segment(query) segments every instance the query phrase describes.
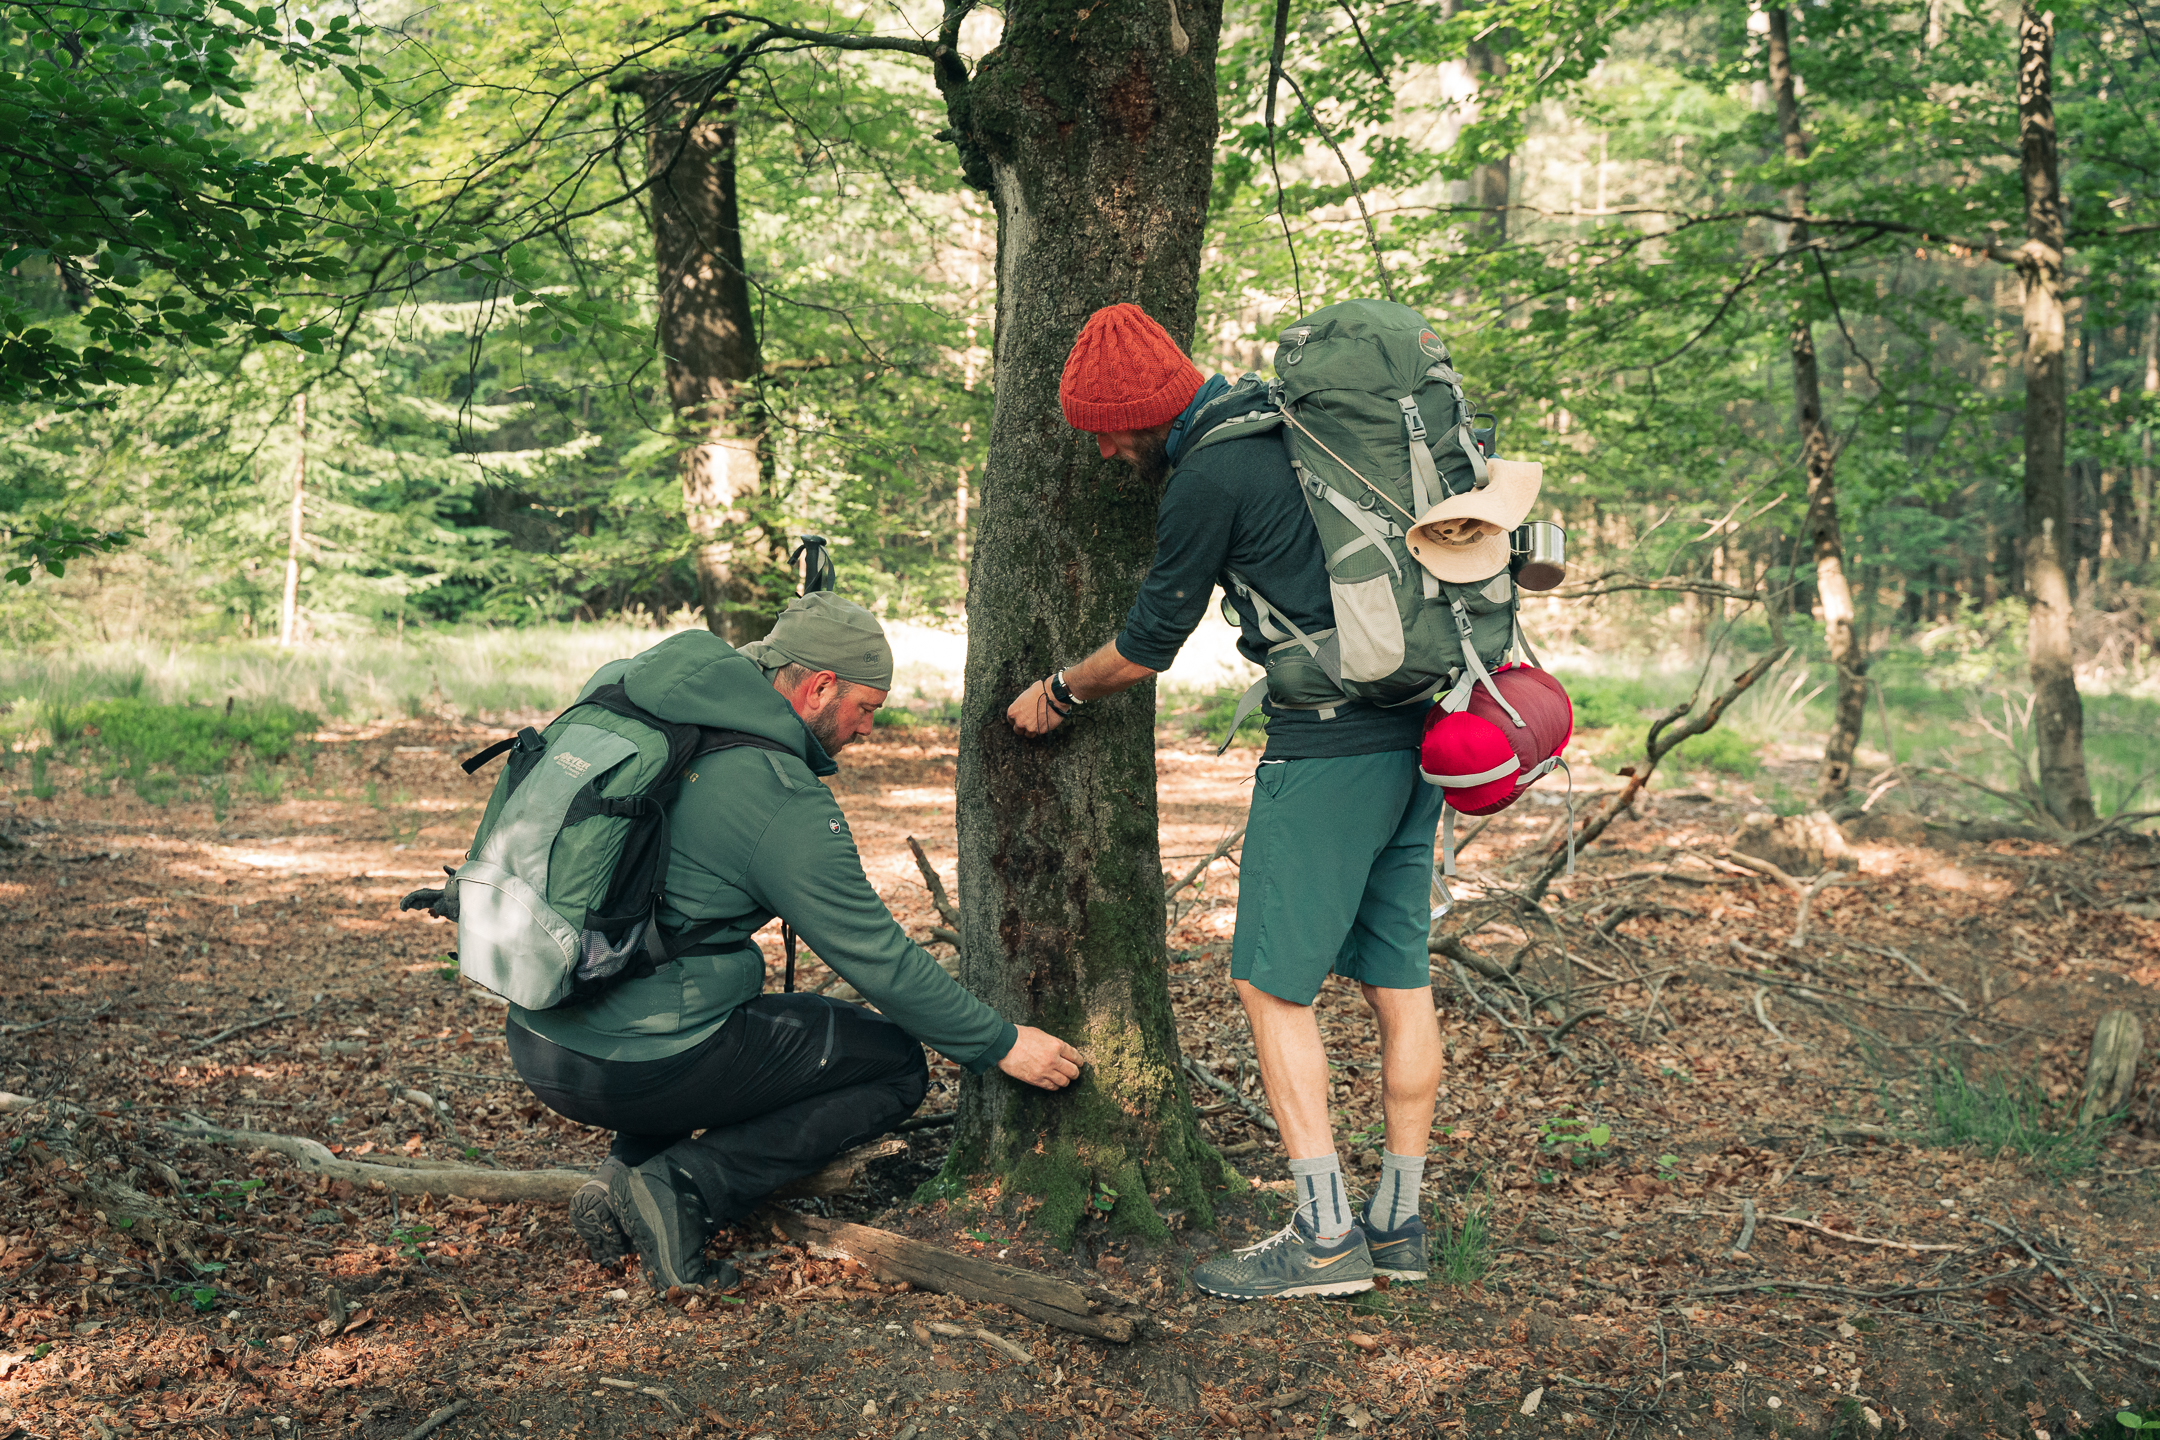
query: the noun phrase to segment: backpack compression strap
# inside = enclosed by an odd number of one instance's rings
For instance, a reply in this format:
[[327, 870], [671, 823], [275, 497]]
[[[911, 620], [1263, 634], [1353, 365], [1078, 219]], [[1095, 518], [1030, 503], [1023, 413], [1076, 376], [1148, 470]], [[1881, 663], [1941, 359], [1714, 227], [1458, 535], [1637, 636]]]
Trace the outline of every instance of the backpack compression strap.
[[489, 746], [461, 762], [461, 769], [468, 775], [476, 774], [479, 769], [498, 756], [516, 747], [529, 751], [545, 750], [545, 740], [530, 727], [525, 727], [514, 735]]
[[1526, 723], [1498, 688], [1476, 651], [1472, 629], [1466, 608], [1460, 599], [1451, 602], [1451, 608], [1461, 639], [1464, 667], [1461, 677], [1442, 703], [1448, 714], [1460, 711], [1467, 705], [1474, 687], [1482, 683], [1502, 710], [1518, 728], [1524, 728]]
[[[1263, 638], [1285, 641], [1294, 640], [1303, 646], [1338, 688], [1341, 684], [1341, 662], [1338, 637], [1330, 630], [1322, 640], [1303, 631], [1285, 614], [1271, 604], [1237, 572], [1226, 569], [1225, 573], [1238, 594], [1255, 605]], [[1225, 753], [1239, 727], [1259, 706], [1266, 697], [1269, 682], [1264, 675], [1241, 695], [1228, 730], [1217, 754]], [[1323, 707], [1322, 719], [1332, 718], [1333, 707]], [[1283, 633], [1275, 634], [1277, 626]]]

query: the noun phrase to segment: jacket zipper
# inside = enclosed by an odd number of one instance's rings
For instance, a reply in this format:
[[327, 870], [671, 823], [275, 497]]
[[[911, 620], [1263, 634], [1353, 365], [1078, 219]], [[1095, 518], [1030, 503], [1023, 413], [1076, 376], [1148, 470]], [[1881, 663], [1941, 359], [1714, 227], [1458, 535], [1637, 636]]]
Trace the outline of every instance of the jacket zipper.
[[820, 1070], [826, 1068], [834, 1048], [837, 1010], [828, 1007], [826, 1032], [823, 1051], [817, 1065]]

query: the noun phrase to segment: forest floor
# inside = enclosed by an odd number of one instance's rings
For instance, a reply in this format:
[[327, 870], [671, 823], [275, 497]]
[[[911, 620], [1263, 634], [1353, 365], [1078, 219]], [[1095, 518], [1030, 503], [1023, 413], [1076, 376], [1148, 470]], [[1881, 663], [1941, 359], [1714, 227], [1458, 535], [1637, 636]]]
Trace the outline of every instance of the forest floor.
[[[2127, 838], [2071, 850], [1885, 822], [1848, 881], [1822, 891], [1800, 948], [1788, 891], [1720, 862], [1747, 798], [1703, 790], [1646, 797], [1528, 919], [1506, 893], [1507, 865], [1550, 835], [1557, 810], [1542, 793], [1481, 835], [1465, 856], [1468, 952], [1520, 976], [1495, 984], [1436, 956], [1436, 997], [1450, 1056], [1427, 1195], [1457, 1273], [1344, 1301], [1228, 1305], [1189, 1289], [1195, 1259], [1273, 1231], [1289, 1208], [1282, 1156], [1240, 1108], [1202, 1094], [1207, 1128], [1251, 1183], [1219, 1196], [1217, 1229], [1188, 1226], [1154, 1249], [1089, 1228], [1065, 1251], [982, 1198], [914, 1204], [945, 1132], [925, 1129], [833, 1212], [1128, 1295], [1146, 1321], [1130, 1346], [1079, 1338], [1001, 1309], [883, 1284], [746, 1227], [722, 1237], [745, 1277], [737, 1293], [687, 1309], [585, 1259], [555, 1205], [406, 1201], [173, 1133], [183, 1117], [320, 1139], [345, 1153], [468, 1157], [510, 1168], [597, 1164], [607, 1137], [540, 1110], [508, 1070], [500, 1006], [445, 972], [446, 929], [395, 904], [461, 854], [493, 776], [468, 781], [453, 763], [497, 731], [425, 720], [325, 733], [302, 774], [194, 805], [82, 794], [85, 777], [53, 766], [57, 796], [0, 808], [0, 894], [15, 942], [0, 978], [0, 1088], [41, 1102], [0, 1116], [0, 1437], [421, 1435], [444, 1435], [987, 1437], [1661, 1435], [2064, 1437], [2160, 1394], [2160, 1138], [2146, 1117], [2097, 1136], [2062, 1135], [2097, 1015], [2124, 1006], [2160, 1032], [2160, 847]], [[936, 918], [904, 840], [914, 834], [953, 882], [952, 735], [888, 729], [847, 753], [836, 783], [873, 881], [915, 935]], [[1170, 983], [1186, 1054], [1253, 1095], [1249, 1039], [1226, 982], [1235, 857], [1215, 861], [1174, 921]], [[1175, 878], [1241, 824], [1254, 752], [1225, 755], [1166, 729], [1159, 754], [1164, 868]], [[1319, 1000], [1354, 1184], [1376, 1170], [1377, 1050], [1359, 997], [1335, 984]], [[175, 1221], [115, 1228], [97, 1200], [125, 1180]], [[940, 1065], [926, 1113], [951, 1108], [953, 1071]], [[2008, 1091], [1965, 1090], [1954, 1074], [2005, 1077]], [[448, 1117], [396, 1097], [405, 1088], [441, 1098]], [[1949, 1144], [1960, 1123], [1989, 1144]]]

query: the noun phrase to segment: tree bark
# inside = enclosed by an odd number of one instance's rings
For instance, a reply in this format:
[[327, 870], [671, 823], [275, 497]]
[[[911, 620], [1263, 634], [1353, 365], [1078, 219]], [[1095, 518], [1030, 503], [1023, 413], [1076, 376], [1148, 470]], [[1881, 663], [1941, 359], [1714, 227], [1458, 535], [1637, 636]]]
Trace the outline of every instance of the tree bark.
[[[1512, 156], [1504, 155], [1474, 166], [1466, 186], [1468, 204], [1485, 213], [1465, 229], [1488, 246], [1499, 246], [1507, 240]], [[1470, 42], [1463, 57], [1463, 69], [1472, 84], [1482, 87], [1485, 81], [1507, 75], [1505, 52], [1514, 34], [1511, 30], [1500, 30], [1483, 40]], [[1465, 9], [1478, 8], [1477, 0], [1443, 0], [1442, 15], [1451, 18]]]
[[301, 554], [303, 549], [307, 445], [306, 396], [304, 392], [296, 398], [296, 419], [299, 447], [290, 512], [287, 567], [285, 573], [281, 613], [280, 646], [289, 647], [295, 643], [298, 629], [298, 590]]
[[967, 607], [969, 642], [956, 784], [963, 982], [1009, 1017], [1060, 1033], [1088, 1058], [1080, 1082], [1058, 1095], [1016, 1085], [995, 1072], [965, 1082], [945, 1184], [980, 1173], [999, 1176], [1007, 1196], [1039, 1198], [1038, 1228], [1068, 1236], [1094, 1203], [1120, 1232], [1161, 1234], [1161, 1207], [1182, 1209], [1194, 1224], [1212, 1224], [1211, 1190], [1227, 1172], [1200, 1134], [1182, 1077], [1167, 987], [1164, 892], [1158, 843], [1152, 683], [1091, 702], [1045, 741], [1021, 740], [1003, 721], [1005, 705], [1026, 685], [1087, 653], [1115, 632], [1152, 558], [1158, 489], [1100, 453], [1062, 417], [1057, 388], [1071, 344], [1090, 313], [1113, 302], [1136, 302], [1186, 345], [1192, 335], [1217, 118], [1215, 72], [1220, 0], [1179, 0], [1185, 47], [1175, 45], [1170, 7], [1147, 0], [1106, 0], [1076, 15], [1071, 6], [1025, 0], [1008, 6], [1003, 41], [967, 80], [945, 53], [937, 60], [967, 176], [993, 199], [998, 219], [995, 405], [979, 496]]
[[2082, 747], [2082, 708], [2072, 667], [2070, 574], [2073, 527], [2066, 464], [2066, 369], [2063, 276], [2065, 240], [2052, 92], [2052, 21], [2027, 0], [2020, 10], [2018, 84], [2022, 176], [2027, 237], [2016, 265], [2024, 288], [2023, 355], [2026, 380], [2023, 535], [2025, 592], [2029, 607], [2028, 658], [2035, 691], [2034, 726], [2042, 798], [2057, 821], [2074, 831], [2097, 823]]
[[760, 491], [766, 425], [756, 389], [761, 361], [741, 240], [732, 95], [710, 96], [680, 75], [654, 74], [638, 85], [646, 105], [647, 157], [658, 290], [658, 321], [671, 405], [691, 441], [683, 460], [683, 496], [700, 594], [709, 629], [732, 644], [760, 638], [771, 626], [759, 602], [759, 536], [746, 507]]
[[[2133, 573], [2141, 569], [2154, 554], [2154, 518], [2156, 478], [2160, 478], [2160, 466], [2155, 465], [2155, 446], [2152, 428], [2148, 426], [2140, 440], [2140, 462], [2133, 467], [2132, 505], [2135, 525], [2135, 541], [2123, 547]], [[2160, 309], [2147, 316], [2140, 353], [2143, 392], [2149, 397], [2160, 396]]]
[[[1827, 810], [1845, 801], [1851, 783], [1852, 759], [1864, 722], [1867, 666], [1856, 635], [1854, 599], [1844, 566], [1835, 480], [1836, 448], [1823, 417], [1817, 356], [1807, 304], [1796, 296], [1791, 309], [1789, 343], [1797, 426], [1800, 433], [1808, 506], [1804, 524], [1815, 566], [1816, 586], [1823, 612], [1826, 648], [1836, 673], [1834, 712], [1818, 779], [1817, 804]], [[1785, 157], [1795, 163], [1806, 160], [1808, 147], [1799, 114], [1786, 8], [1781, 4], [1768, 7], [1768, 64]], [[1809, 187], [1798, 182], [1787, 189], [1783, 200], [1790, 215], [1806, 216]], [[1809, 245], [1810, 229], [1802, 218], [1792, 224], [1787, 247], [1798, 252]]]
[[[1485, 212], [1472, 231], [1491, 246], [1503, 245], [1507, 239], [1511, 182], [1511, 155], [1502, 155], [1474, 167], [1469, 184], [1471, 204]], [[1487, 79], [1497, 79], [1507, 74], [1507, 62], [1499, 47], [1509, 32], [1503, 31], [1491, 41], [1470, 44], [1466, 58], [1469, 71], [1482, 82]]]

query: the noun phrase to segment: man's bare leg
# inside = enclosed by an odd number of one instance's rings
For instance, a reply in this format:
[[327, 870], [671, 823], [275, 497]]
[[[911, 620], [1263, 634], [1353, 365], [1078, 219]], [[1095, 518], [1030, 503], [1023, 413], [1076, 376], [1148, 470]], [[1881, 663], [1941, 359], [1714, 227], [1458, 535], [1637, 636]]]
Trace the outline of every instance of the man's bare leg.
[[1287, 1150], [1302, 1231], [1323, 1243], [1333, 1244], [1356, 1229], [1356, 1217], [1333, 1140], [1328, 1101], [1328, 1066], [1313, 1007], [1283, 1000], [1240, 980], [1236, 982], [1252, 1027], [1264, 1085]]
[[1381, 988], [1365, 985], [1362, 990], [1377, 1019], [1382, 1049], [1382, 1078], [1386, 1136], [1380, 1176], [1364, 1213], [1370, 1236], [1404, 1236], [1375, 1244], [1375, 1267], [1403, 1278], [1421, 1278], [1425, 1268], [1423, 1232], [1419, 1227], [1423, 1172], [1444, 1058], [1431, 988]]
[[1423, 1155], [1428, 1147], [1444, 1057], [1431, 988], [1384, 989], [1365, 984], [1362, 993], [1375, 1014], [1379, 1030], [1387, 1150], [1400, 1156]]
[[1289, 1157], [1294, 1160], [1318, 1158], [1335, 1154], [1329, 1109], [1327, 1062], [1313, 1007], [1284, 1000], [1241, 980], [1234, 981], [1249, 1020], [1264, 1089]]

